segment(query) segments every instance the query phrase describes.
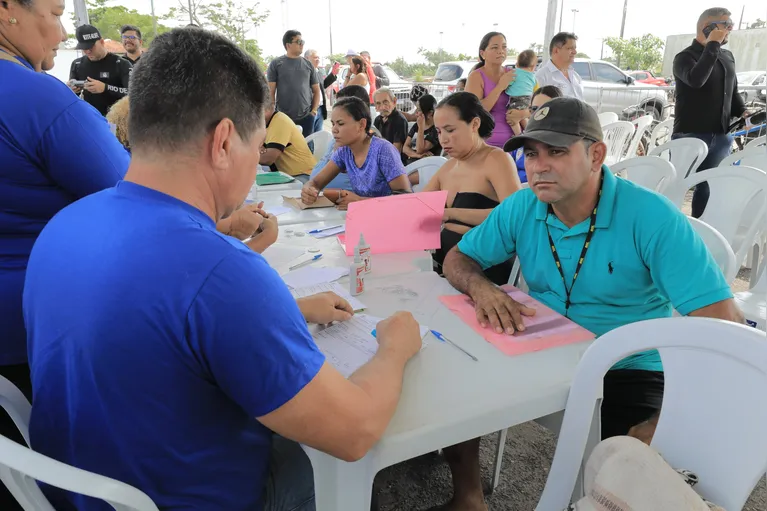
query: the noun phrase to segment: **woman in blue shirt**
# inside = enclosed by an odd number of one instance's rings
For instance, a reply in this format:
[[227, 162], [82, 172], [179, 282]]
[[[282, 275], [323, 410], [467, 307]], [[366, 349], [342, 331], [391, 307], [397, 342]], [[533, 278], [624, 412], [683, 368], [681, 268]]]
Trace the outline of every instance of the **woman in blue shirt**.
[[[63, 208], [84, 196], [115, 185], [122, 178], [128, 167], [129, 156], [109, 130], [107, 122], [94, 108], [74, 95], [65, 84], [41, 71], [50, 69], [59, 44], [68, 38], [60, 20], [64, 13], [64, 4], [58, 0], [8, 0], [0, 3], [0, 98], [0, 169], [0, 374], [10, 380], [31, 399], [26, 347], [26, 334], [22, 311], [22, 293], [27, 263], [34, 241], [50, 219]], [[0, 410], [0, 434], [13, 437], [17, 432], [5, 413]], [[0, 493], [0, 509], [13, 509], [16, 504], [4, 505]]]
[[311, 204], [316, 201], [320, 191], [341, 172], [347, 173], [353, 192], [341, 191], [332, 198], [339, 209], [347, 209], [349, 203], [371, 197], [378, 197], [390, 195], [394, 192], [409, 192], [411, 189], [398, 150], [388, 141], [374, 136], [371, 130], [372, 125], [369, 106], [355, 97], [341, 99], [335, 104], [332, 112], [333, 134], [337, 148], [331, 159], [322, 171], [304, 185], [302, 191], [302, 201], [306, 204]]

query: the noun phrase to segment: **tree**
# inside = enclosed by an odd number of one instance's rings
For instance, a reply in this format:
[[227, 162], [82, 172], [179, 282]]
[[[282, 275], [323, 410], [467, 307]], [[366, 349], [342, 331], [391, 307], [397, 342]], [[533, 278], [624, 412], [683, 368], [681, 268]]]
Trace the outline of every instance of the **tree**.
[[429, 64], [431, 66], [435, 68], [440, 64], [445, 62], [454, 61], [458, 58], [453, 54], [447, 52], [441, 48], [436, 51], [431, 51], [422, 47], [418, 49], [418, 54], [425, 58]]
[[538, 56], [543, 55], [544, 49], [544, 45], [542, 44], [537, 43], [533, 42], [534, 43], [530, 43], [529, 48], [535, 51]]
[[191, 0], [191, 12], [188, 5], [179, 0], [179, 7], [172, 8], [167, 17], [174, 17], [178, 19], [190, 19], [190, 11], [192, 20], [201, 27], [212, 29], [223, 35], [242, 49], [256, 60], [260, 66], [265, 67], [265, 63], [259, 46], [256, 40], [248, 37], [249, 32], [264, 22], [269, 17], [269, 11], [259, 12], [260, 2], [250, 3], [245, 0]]
[[576, 58], [580, 58], [589, 59], [591, 58], [586, 54], [581, 52], [577, 52], [579, 53], [576, 53]]
[[331, 67], [334, 62], [338, 62], [342, 64], [346, 63], [346, 57], [344, 53], [335, 53], [327, 56], [326, 55], [326, 59], [330, 62]]
[[615, 37], [610, 37], [605, 40], [605, 44], [610, 47], [613, 53], [613, 58], [617, 65], [635, 69], [655, 71], [659, 68], [663, 60], [663, 55], [662, 51], [664, 46], [663, 40], [658, 37], [651, 34], [646, 34], [640, 37], [635, 37], [627, 40]]
[[[122, 5], [106, 6], [106, 0], [88, 0], [87, 5], [90, 23], [99, 30], [103, 38], [121, 41], [120, 28], [125, 25], [133, 25], [140, 28], [145, 46], [149, 46], [154, 38], [153, 27], [153, 17], [149, 14], [143, 14], [133, 9], [129, 9]], [[157, 34], [168, 32], [170, 28], [157, 22]], [[73, 14], [72, 19], [77, 22]]]
[[763, 28], [767, 27], [767, 21], [764, 21], [759, 18], [757, 18], [757, 20], [749, 26], [748, 25], [748, 29], [756, 29]]

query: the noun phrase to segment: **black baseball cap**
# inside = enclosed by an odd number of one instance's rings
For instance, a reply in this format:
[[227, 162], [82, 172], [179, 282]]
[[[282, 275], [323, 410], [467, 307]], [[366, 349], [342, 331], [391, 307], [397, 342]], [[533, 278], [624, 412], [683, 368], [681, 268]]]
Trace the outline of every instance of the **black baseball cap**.
[[91, 49], [97, 41], [101, 40], [102, 37], [98, 29], [92, 25], [84, 24], [76, 28], [76, 38], [78, 42], [75, 49], [82, 50]]
[[568, 147], [577, 142], [585, 139], [594, 142], [603, 140], [603, 134], [597, 113], [592, 107], [579, 99], [568, 97], [554, 98], [542, 106], [534, 113], [523, 133], [507, 141], [502, 148], [507, 153], [523, 146], [526, 140], [538, 141], [553, 147]]

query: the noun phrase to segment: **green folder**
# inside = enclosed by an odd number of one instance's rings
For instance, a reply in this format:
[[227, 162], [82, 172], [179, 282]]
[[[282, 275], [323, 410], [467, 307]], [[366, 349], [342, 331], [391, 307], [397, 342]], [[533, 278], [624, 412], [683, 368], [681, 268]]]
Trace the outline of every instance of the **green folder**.
[[274, 172], [272, 173], [267, 173], [257, 174], [256, 179], [256, 184], [259, 186], [265, 186], [270, 185], [283, 184], [292, 182], [296, 179], [294, 178], [278, 172]]

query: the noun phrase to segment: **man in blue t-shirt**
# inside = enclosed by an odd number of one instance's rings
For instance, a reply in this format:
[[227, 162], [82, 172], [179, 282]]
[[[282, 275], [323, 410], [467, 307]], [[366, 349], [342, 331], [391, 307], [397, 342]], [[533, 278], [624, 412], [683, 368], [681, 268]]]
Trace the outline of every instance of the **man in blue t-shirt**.
[[[195, 28], [179, 28], [157, 37], [132, 75], [130, 110], [132, 161], [124, 180], [115, 188], [92, 195], [62, 210], [41, 233], [30, 258], [23, 300], [35, 401], [29, 426], [33, 449], [63, 462], [128, 483], [148, 494], [160, 509], [227, 511], [314, 510], [314, 496], [311, 465], [296, 441], [346, 460], [359, 459], [380, 438], [396, 408], [405, 364], [422, 347], [417, 324], [409, 313], [400, 313], [378, 324], [379, 352], [347, 380], [326, 362], [307, 329], [307, 324], [348, 320], [353, 311], [347, 302], [330, 292], [295, 301], [276, 272], [256, 253], [237, 240], [216, 231], [216, 222], [234, 212], [244, 201], [254, 181], [265, 133], [264, 105], [268, 100], [268, 86], [257, 63], [221, 35]], [[107, 510], [112, 508], [94, 499], [45, 488], [56, 509]]]
[[[524, 317], [536, 312], [518, 303], [484, 277], [482, 270], [509, 259], [515, 252], [520, 260], [522, 274], [534, 298], [597, 335], [637, 321], [671, 316], [675, 308], [681, 315], [700, 316], [743, 322], [743, 316], [734, 304], [728, 284], [704, 244], [683, 214], [662, 196], [613, 175], [603, 164], [607, 152], [596, 111], [576, 98], [556, 98], [535, 112], [524, 133], [510, 141], [509, 151], [524, 146], [526, 170], [531, 188], [516, 192], [497, 207], [481, 225], [469, 231], [444, 260], [444, 273], [453, 286], [472, 297], [480, 324], [508, 334], [524, 330]], [[631, 355], [614, 366], [605, 377], [601, 421], [603, 438], [631, 433], [643, 438], [651, 438], [661, 408], [664, 381], [660, 356], [656, 350]], [[478, 439], [444, 450], [455, 476], [455, 509], [467, 510], [486, 509], [479, 480]]]

